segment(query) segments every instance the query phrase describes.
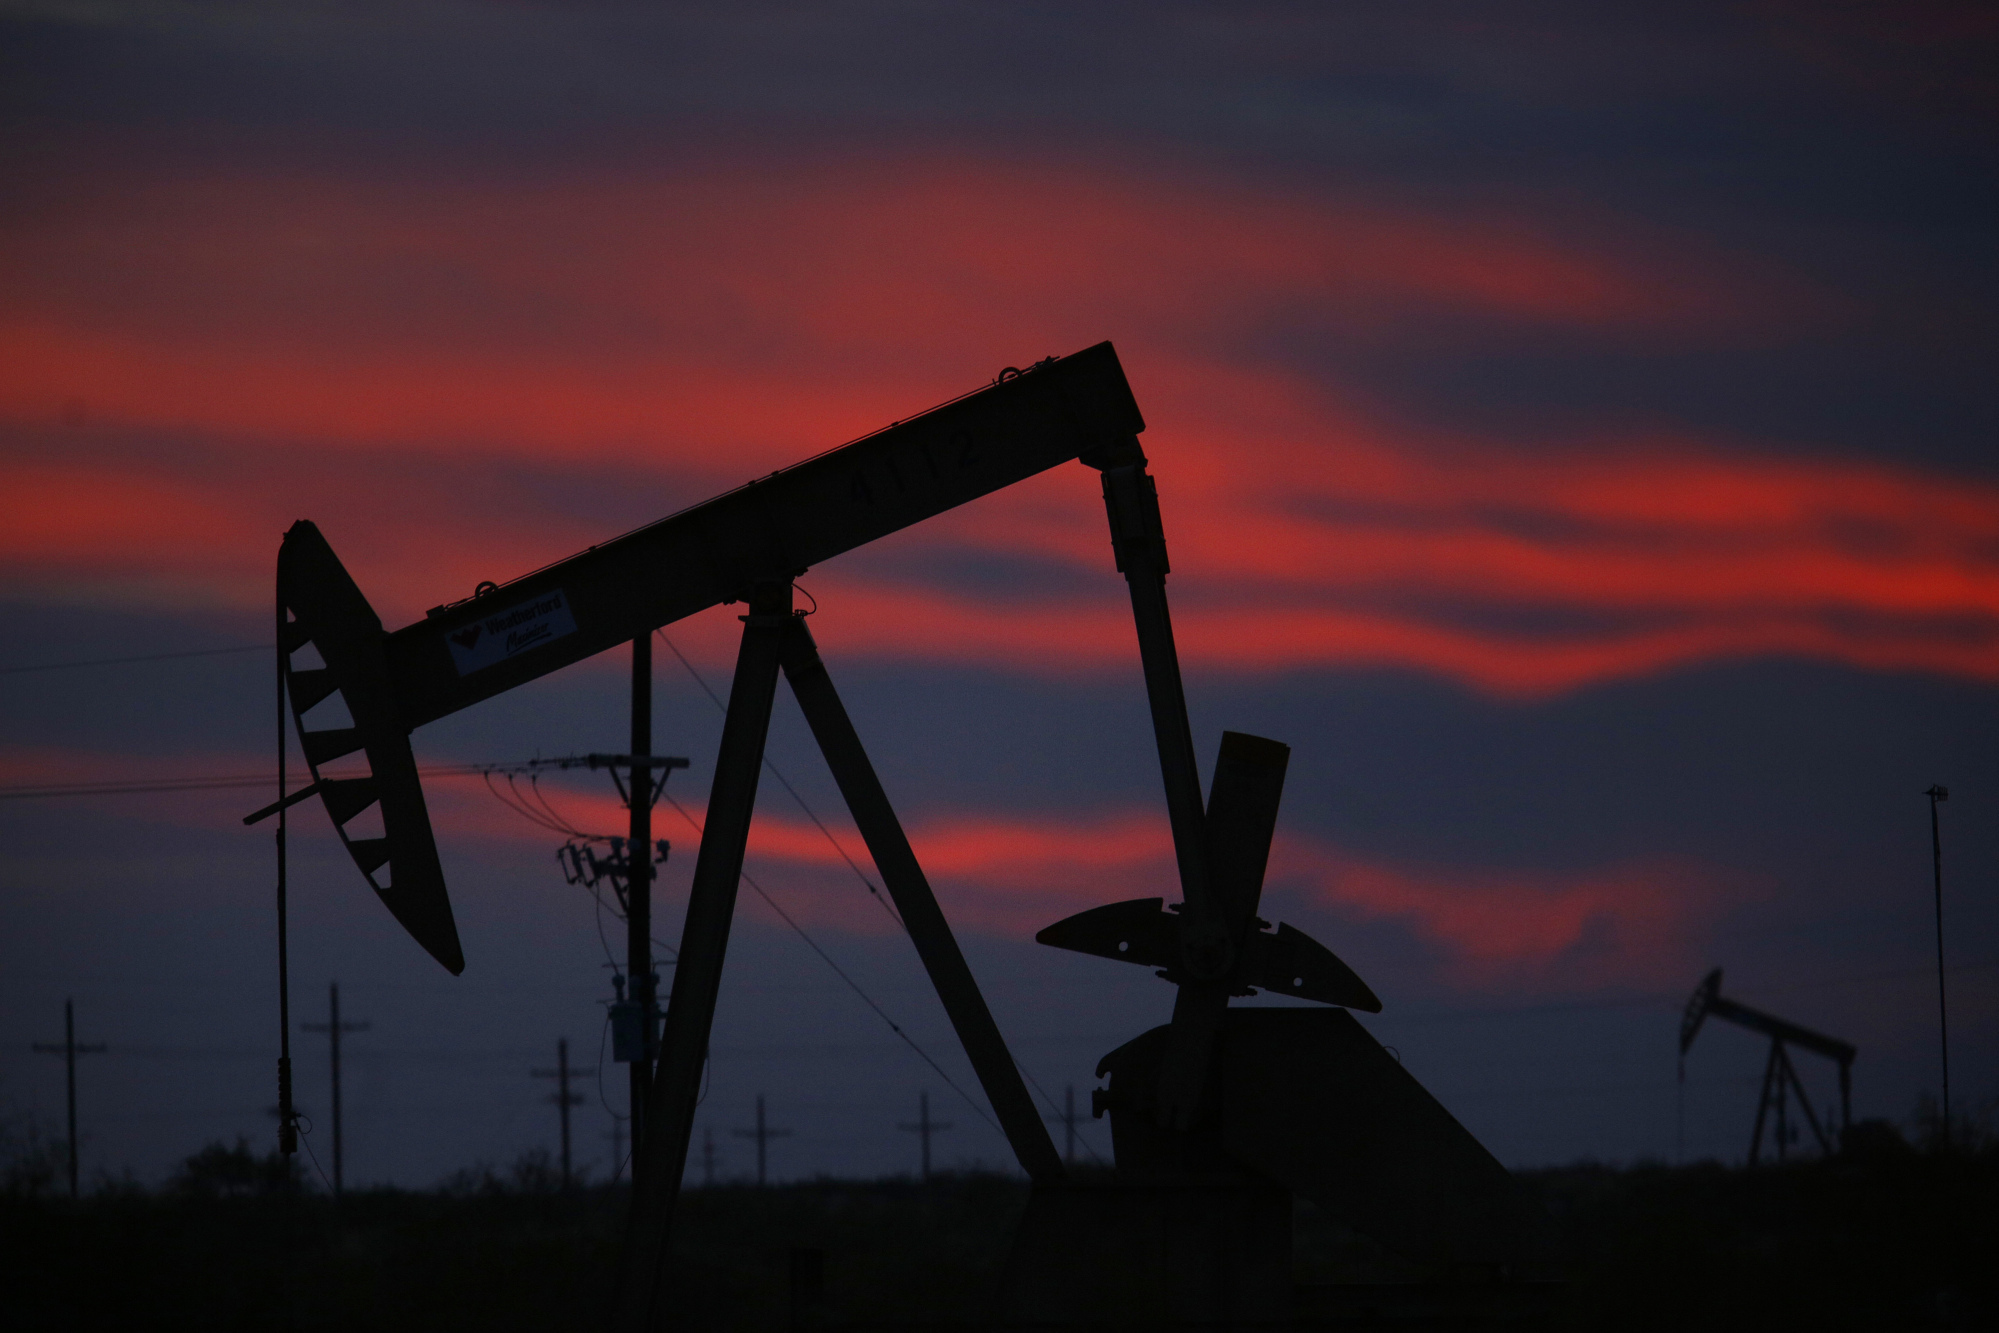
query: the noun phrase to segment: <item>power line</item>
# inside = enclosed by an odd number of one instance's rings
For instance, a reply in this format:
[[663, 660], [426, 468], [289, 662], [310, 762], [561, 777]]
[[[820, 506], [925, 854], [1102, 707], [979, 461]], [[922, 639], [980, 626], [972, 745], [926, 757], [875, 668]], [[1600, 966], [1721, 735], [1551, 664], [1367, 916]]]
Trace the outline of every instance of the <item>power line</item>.
[[[888, 1027], [937, 1073], [939, 1077], [997, 1132], [1004, 1133], [985, 1109], [951, 1078], [949, 1074], [849, 975], [826, 952], [745, 870], [740, 877], [827, 965], [858, 996], [881, 1018]], [[666, 800], [699, 834], [703, 826], [670, 795]]]
[[1371, 1016], [1373, 1021], [1385, 1023], [1442, 1022], [1523, 1017], [1572, 1012], [1584, 1012], [1622, 1009], [1677, 1008], [1682, 997], [1661, 995], [1601, 1000], [1563, 1001], [1544, 1004], [1495, 1008], [1459, 1008], [1419, 1011], [1397, 1014], [1387, 1013]]
[[[490, 794], [515, 812], [543, 829], [560, 834], [566, 838], [587, 838], [591, 836], [562, 820], [552, 812], [545, 814], [535, 809], [519, 792], [515, 774], [493, 769], [479, 774]], [[509, 794], [502, 794], [492, 781], [496, 775], [505, 778]]]
[[[0, 786], [0, 800], [266, 787], [276, 783], [275, 773], [232, 773], [157, 778], [141, 781], [47, 782]], [[531, 760], [508, 763], [468, 763], [424, 765], [417, 770], [422, 777], [437, 778], [478, 776], [486, 779], [490, 790], [492, 776], [506, 777], [511, 785], [519, 775], [530, 775], [530, 786], [548, 814], [544, 817], [525, 803], [529, 800], [513, 788], [519, 813], [567, 836], [587, 836], [572, 828], [538, 792], [538, 769], [548, 767], [563, 769], [582, 766], [597, 755], [577, 759]], [[510, 805], [514, 804], [495, 790], [494, 794]]]
[[[113, 781], [23, 784], [0, 787], [0, 800], [29, 799], [266, 787], [276, 784], [276, 774], [249, 774], [237, 773], [171, 778], [159, 778], [146, 781]], [[424, 778], [478, 776], [495, 769], [504, 769], [503, 765], [453, 764], [420, 767], [419, 772]]]
[[306, 1152], [322, 1181], [331, 1190], [331, 1183], [328, 1179], [324, 1168], [319, 1162], [309, 1142], [313, 1127], [309, 1119], [300, 1113], [296, 1117], [304, 1122], [300, 1129], [299, 1142]]
[[[885, 912], [906, 932], [906, 927], [893, 905], [883, 896], [879, 887], [863, 870], [766, 753], [763, 763], [862, 883]], [[727, 706], [693, 664], [661, 630], [657, 634], [715, 706], [726, 715]]]
[[[1832, 978], [1780, 987], [1757, 987], [1744, 992], [1751, 995], [1782, 994], [1869, 982], [1918, 978], [1926, 979], [1935, 973], [1934, 967], [1925, 966], [1917, 968], [1883, 971]], [[1987, 970], [1999, 965], [1999, 959], [1990, 959], [1972, 963], [1956, 965], [1946, 969], [1953, 975], [1979, 970]]]
[[[1546, 1004], [1492, 1008], [1452, 1008], [1373, 1016], [1371, 1021], [1383, 1023], [1444, 1022], [1524, 1017], [1571, 1012], [1590, 1012], [1623, 1009], [1663, 1009], [1678, 1011], [1685, 997], [1661, 993], [1611, 999], [1550, 1002]], [[1744, 993], [1758, 996], [1790, 994], [1807, 991], [1880, 982], [1926, 978], [1936, 974], [1933, 965], [1913, 968], [1875, 971], [1826, 978], [1780, 986], [1758, 986]], [[1952, 976], [1999, 967], [1999, 957], [1951, 966], [1947, 971]]]
[[[846, 985], [868, 1005], [884, 1023], [888, 1023], [888, 1029], [900, 1037], [926, 1064], [930, 1066], [954, 1093], [958, 1093], [979, 1117], [994, 1127], [994, 1131], [1000, 1131], [1000, 1126], [986, 1110], [972, 1095], [957, 1083], [938, 1061], [908, 1033], [902, 1029], [902, 1024], [892, 1018], [880, 1003], [876, 1003], [876, 999], [865, 989], [838, 963], [834, 959], [806, 930], [796, 919], [792, 919], [792, 914], [778, 904], [778, 900], [764, 890], [764, 885], [760, 885], [748, 871], [744, 871], [741, 878], [772, 910], [778, 912], [778, 917], [798, 933], [798, 937], [805, 940], [809, 948], [820, 956], [820, 961], [824, 961], [842, 981], [846, 981]], [[523, 797], [519, 787], [513, 783], [517, 773], [511, 773], [502, 765], [485, 765], [474, 769], [486, 783], [486, 789], [506, 805], [527, 819], [555, 833], [561, 833], [567, 837], [580, 837], [580, 839], [592, 839], [599, 836], [588, 833], [562, 817], [562, 813], [548, 803], [548, 798], [540, 793], [540, 776], [537, 772], [530, 776], [530, 792], [542, 807], [539, 811], [527, 802], [530, 797]], [[834, 847], [860, 878], [864, 884], [868, 886], [868, 890], [876, 896], [876, 900], [884, 905], [897, 925], [902, 925], [902, 917], [882, 898], [873, 881], [862, 870], [846, 852], [846, 847], [842, 847], [832, 832], [814, 811], [798, 791], [786, 778], [770, 760], [767, 756], [764, 762], [776, 776], [792, 794], [792, 798], [806, 813], [806, 817], [810, 817]], [[663, 799], [692, 827], [698, 836], [703, 831], [702, 824], [690, 812], [687, 807], [666, 793], [666, 783], [660, 783], [660, 787], [654, 791], [654, 800]], [[666, 641], [666, 645], [674, 651], [674, 656], [682, 661], [682, 666], [688, 667], [688, 671], [711, 699], [720, 705], [721, 701], [716, 696], [713, 689], [708, 689], [708, 681], [704, 681], [700, 672], [695, 669], [693, 664], [684, 658], [678, 649], [662, 634], [661, 638]], [[512, 799], [507, 795], [503, 795], [492, 781], [495, 775], [504, 775], [508, 781], [508, 788], [512, 793]], [[596, 902], [601, 912], [608, 908], [608, 903], [604, 903], [604, 899], [592, 891], [592, 897], [596, 897]], [[663, 941], [653, 941], [665, 947]], [[613, 915], [618, 915], [615, 910]], [[1090, 1155], [1095, 1155], [1092, 1150]]]
[[99, 659], [0, 667], [0, 674], [16, 674], [65, 669], [141, 663], [200, 657], [274, 651], [274, 644], [262, 644]]
[[[989, 1114], [863, 989], [811, 937], [746, 871], [740, 876], [803, 941], [925, 1062], [996, 1132], [1003, 1132]], [[762, 762], [855, 874], [884, 911], [907, 933], [906, 924], [874, 883], [766, 754]], [[727, 707], [701, 674], [661, 629], [655, 632], [707, 696], [726, 716]], [[665, 799], [699, 834], [703, 827], [669, 795]]]
[[234, 788], [268, 787], [274, 783], [274, 775], [231, 774], [208, 777], [165, 778], [142, 782], [122, 781], [28, 784], [0, 787], [0, 799], [12, 799], [131, 794], [155, 792], [214, 790]]

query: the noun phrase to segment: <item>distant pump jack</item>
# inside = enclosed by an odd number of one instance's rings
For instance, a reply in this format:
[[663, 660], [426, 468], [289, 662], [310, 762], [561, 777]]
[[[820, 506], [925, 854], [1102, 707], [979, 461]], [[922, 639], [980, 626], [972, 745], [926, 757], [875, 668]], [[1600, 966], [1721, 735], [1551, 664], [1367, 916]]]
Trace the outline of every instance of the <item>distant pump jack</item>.
[[[1789, 1102], [1793, 1092], [1822, 1153], [1829, 1156], [1836, 1152], [1851, 1124], [1851, 1066], [1857, 1051], [1851, 1044], [1824, 1035], [1719, 995], [1723, 971], [1716, 967], [1697, 987], [1683, 1011], [1679, 1044], [1682, 1062], [1708, 1017], [1724, 1020], [1769, 1037], [1771, 1042], [1747, 1158], [1749, 1165], [1759, 1165], [1766, 1128], [1770, 1128], [1778, 1160], [1783, 1160], [1794, 1134], [1789, 1125]], [[1828, 1057], [1838, 1064], [1840, 1101], [1838, 1126], [1821, 1125], [1807, 1093], [1789, 1058], [1788, 1046], [1796, 1045]]]

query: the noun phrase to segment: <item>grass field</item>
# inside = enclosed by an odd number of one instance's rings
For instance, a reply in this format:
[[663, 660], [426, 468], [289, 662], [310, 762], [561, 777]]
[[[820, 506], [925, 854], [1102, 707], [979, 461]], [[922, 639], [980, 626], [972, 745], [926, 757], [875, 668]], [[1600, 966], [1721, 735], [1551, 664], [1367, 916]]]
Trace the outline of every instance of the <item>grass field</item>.
[[[602, 1329], [624, 1207], [621, 1190], [555, 1188], [544, 1159], [527, 1158], [511, 1172], [467, 1172], [436, 1191], [359, 1191], [338, 1202], [292, 1185], [266, 1160], [218, 1144], [197, 1156], [175, 1184], [159, 1191], [103, 1187], [73, 1204], [44, 1176], [16, 1184], [0, 1202], [0, 1324], [11, 1330], [70, 1329], [524, 1330]], [[1301, 1327], [1671, 1330], [1967, 1330], [1999, 1327], [1999, 1153], [1898, 1150], [1775, 1169], [1573, 1167], [1522, 1175], [1550, 1215], [1554, 1260], [1530, 1301], [1487, 1300], [1478, 1290], [1398, 1285], [1418, 1276], [1306, 1207], [1298, 1212], [1293, 1269], [1301, 1284]], [[972, 1174], [932, 1182], [824, 1180], [760, 1190], [745, 1185], [689, 1191], [677, 1225], [675, 1307], [689, 1327], [752, 1330], [790, 1328], [790, 1266], [795, 1249], [822, 1252], [826, 1285], [813, 1327], [979, 1327], [1027, 1186], [1009, 1177]]]

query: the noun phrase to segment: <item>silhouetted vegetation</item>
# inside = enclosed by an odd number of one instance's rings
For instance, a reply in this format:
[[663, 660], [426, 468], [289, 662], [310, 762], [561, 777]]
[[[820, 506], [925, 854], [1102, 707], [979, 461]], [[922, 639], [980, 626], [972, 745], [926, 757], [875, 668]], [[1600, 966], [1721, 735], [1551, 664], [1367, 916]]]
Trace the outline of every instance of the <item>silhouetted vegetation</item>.
[[61, 1189], [66, 1178], [67, 1148], [55, 1131], [33, 1117], [10, 1115], [0, 1118], [0, 1197], [17, 1198], [50, 1195]]
[[1748, 1171], [1709, 1164], [1683, 1168], [1572, 1168], [1529, 1176], [1552, 1216], [1556, 1248], [1571, 1279], [1563, 1328], [1639, 1330], [1967, 1330], [1999, 1327], [1999, 1155], [1989, 1151], [1937, 1153], [1877, 1144], [1839, 1159]]
[[246, 1139], [239, 1137], [232, 1146], [216, 1142], [187, 1158], [168, 1184], [169, 1193], [208, 1199], [224, 1198], [265, 1197], [298, 1193], [304, 1180], [296, 1158], [286, 1159], [275, 1153], [260, 1157], [253, 1152]]
[[[54, 1188], [44, 1139], [14, 1137], [31, 1155], [0, 1201], [0, 1240], [10, 1330], [92, 1328], [529, 1330], [600, 1329], [616, 1259], [624, 1192], [600, 1186], [564, 1192], [544, 1155], [458, 1173], [436, 1191], [358, 1190], [336, 1203], [242, 1141], [203, 1148], [160, 1191], [102, 1187], [74, 1205]], [[1910, 1147], [1898, 1134], [1873, 1131], [1842, 1159], [1747, 1171], [1710, 1165], [1621, 1169], [1585, 1165], [1522, 1175], [1550, 1214], [1550, 1258], [1537, 1301], [1494, 1305], [1461, 1284], [1451, 1301], [1401, 1300], [1389, 1285], [1373, 1314], [1383, 1327], [1711, 1330], [1974, 1329], [1999, 1323], [1999, 1155], [1988, 1142]], [[825, 1252], [825, 1327], [977, 1325], [1026, 1194], [1024, 1183], [997, 1175], [954, 1175], [933, 1182], [825, 1180], [760, 1190], [745, 1184], [689, 1191], [679, 1224], [677, 1300], [693, 1326], [747, 1330], [788, 1328], [787, 1271], [794, 1248]], [[1299, 1213], [1297, 1276], [1340, 1299], [1303, 1301], [1332, 1327], [1360, 1326], [1353, 1284], [1422, 1278], [1306, 1208]]]

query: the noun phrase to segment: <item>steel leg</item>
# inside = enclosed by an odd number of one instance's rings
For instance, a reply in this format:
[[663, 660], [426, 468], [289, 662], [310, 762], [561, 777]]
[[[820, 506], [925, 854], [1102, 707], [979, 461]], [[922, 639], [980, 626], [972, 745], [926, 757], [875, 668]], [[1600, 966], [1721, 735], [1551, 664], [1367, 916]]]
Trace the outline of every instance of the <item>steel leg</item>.
[[1747, 1164], [1752, 1167], [1758, 1165], [1767, 1113], [1770, 1108], [1777, 1082], [1779, 1062], [1782, 1057], [1782, 1042], [1773, 1040], [1765, 1071]]
[[784, 638], [792, 623], [790, 583], [759, 585], [751, 599], [741, 643], [650, 1096], [642, 1167], [635, 1176], [619, 1300], [619, 1326], [631, 1333], [647, 1333], [661, 1324], [660, 1292], [674, 1212], [681, 1183], [760, 774]]
[[1066, 1175], [1060, 1159], [910, 845], [803, 621], [795, 619], [786, 641], [783, 659], [784, 672], [911, 938], [1023, 1170], [1035, 1181], [1057, 1181]]

